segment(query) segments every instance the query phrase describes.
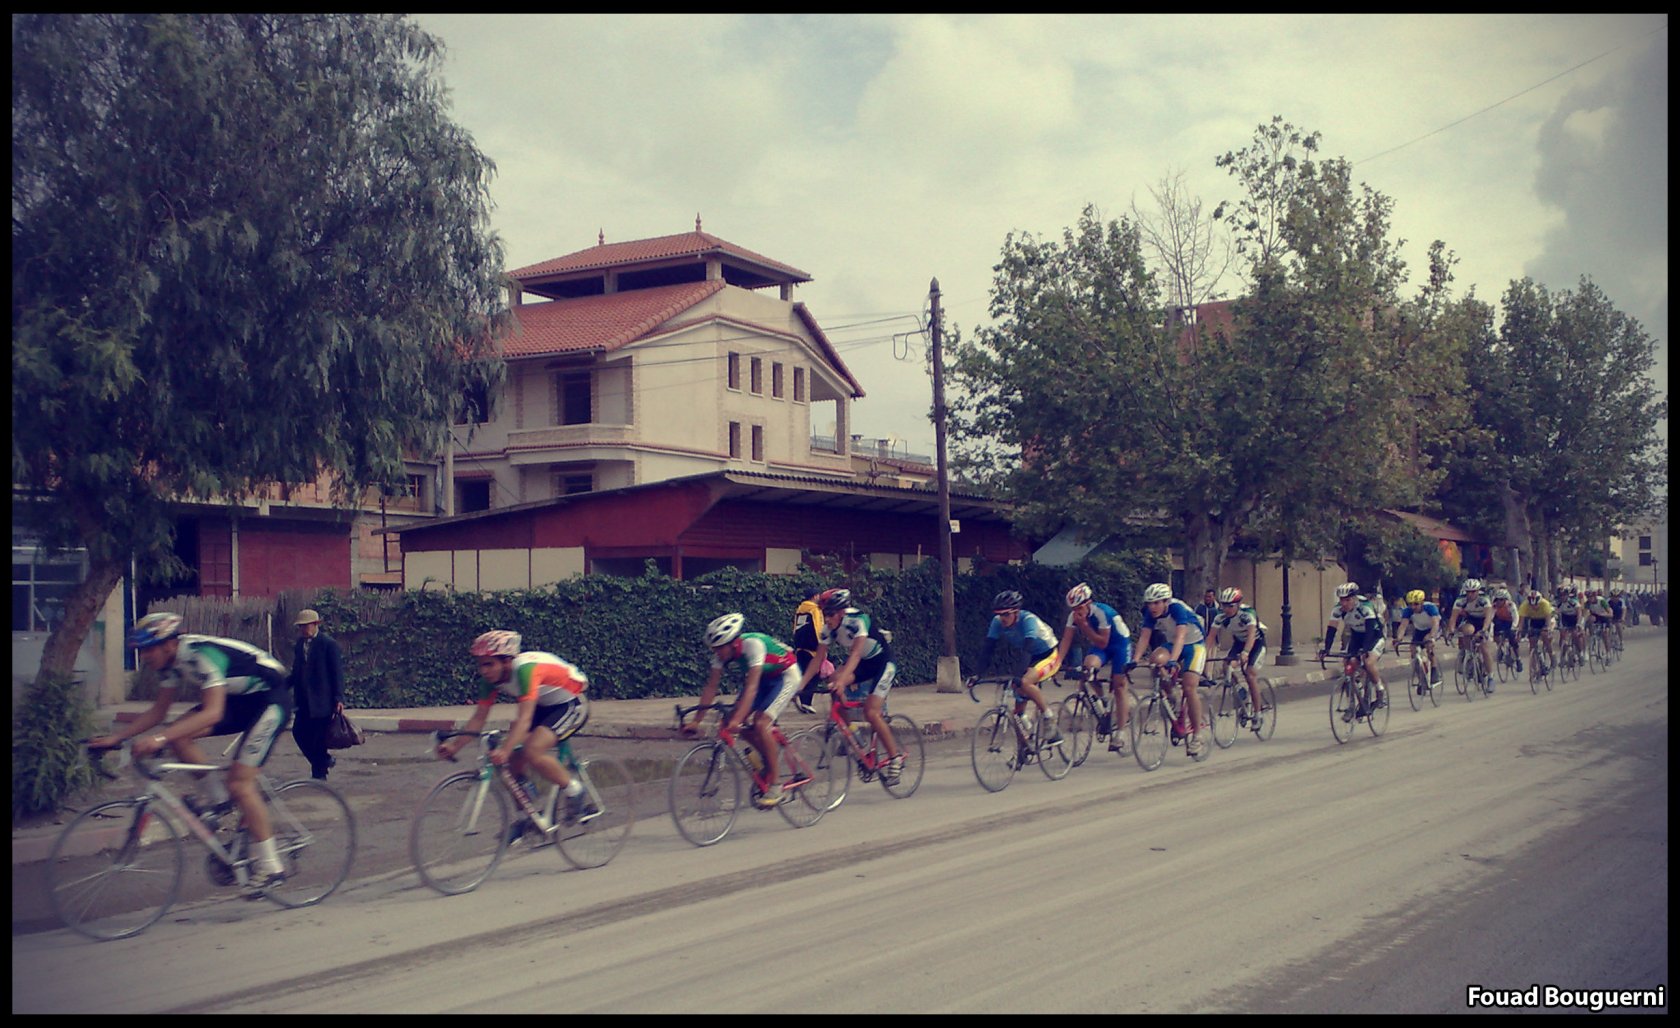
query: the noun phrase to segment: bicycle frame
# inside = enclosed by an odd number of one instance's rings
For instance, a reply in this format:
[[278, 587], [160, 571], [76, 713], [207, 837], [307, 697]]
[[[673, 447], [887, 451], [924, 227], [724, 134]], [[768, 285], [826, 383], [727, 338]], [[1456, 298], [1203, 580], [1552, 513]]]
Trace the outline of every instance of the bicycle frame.
[[[884, 752], [884, 745], [878, 733], [872, 731], [867, 749], [860, 744], [852, 730], [854, 722], [846, 718], [843, 711], [862, 709], [863, 701], [846, 701], [838, 695], [833, 695], [824, 736], [825, 743], [835, 735], [840, 735], [850, 757], [858, 767], [860, 779], [867, 782], [875, 774], [879, 773], [887, 762]], [[884, 719], [888, 714], [883, 705], [882, 714]]]
[[[784, 789], [800, 788], [814, 780], [815, 772], [802, 759], [777, 722], [770, 721], [771, 738], [777, 743], [779, 754], [787, 761], [794, 779], [783, 784]], [[737, 745], [737, 734], [720, 726], [713, 744], [717, 748], [729, 750], [749, 771], [754, 787], [763, 792], [772, 784], [767, 766], [760, 760], [751, 760]], [[726, 721], [733, 711], [734, 704], [713, 704], [709, 708]], [[703, 710], [700, 706], [683, 707], [676, 705], [676, 720], [680, 726], [688, 714]], [[752, 743], [743, 739], [740, 747], [751, 747]], [[757, 757], [757, 750], [753, 748], [753, 756]]]

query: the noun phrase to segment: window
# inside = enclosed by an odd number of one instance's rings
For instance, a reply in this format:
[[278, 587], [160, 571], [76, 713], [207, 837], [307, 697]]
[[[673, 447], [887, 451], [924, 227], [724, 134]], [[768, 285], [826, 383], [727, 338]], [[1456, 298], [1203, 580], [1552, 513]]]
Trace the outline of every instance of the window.
[[84, 576], [84, 555], [80, 550], [47, 557], [32, 547], [13, 546], [13, 580], [12, 631], [17, 632], [50, 632], [64, 619], [64, 602]]
[[783, 397], [783, 365], [779, 362], [772, 362], [771, 384], [772, 394], [773, 398], [780, 399]]
[[805, 369], [801, 367], [794, 367], [793, 372], [793, 394], [792, 398], [794, 402], [805, 402]]
[[457, 483], [458, 502], [456, 508], [457, 514], [490, 510], [490, 499], [491, 479], [475, 481], [462, 481]]
[[751, 393], [762, 395], [763, 390], [762, 375], [762, 360], [757, 357], [751, 358]]
[[571, 425], [588, 424], [592, 422], [591, 374], [587, 371], [560, 372], [555, 376], [556, 392], [556, 423], [560, 425]]
[[763, 426], [755, 425], [751, 427], [751, 460], [755, 462], [764, 462], [764, 431]]
[[728, 454], [730, 458], [739, 458], [741, 454], [741, 424], [732, 420], [728, 425]]
[[1651, 548], [1652, 537], [1649, 535], [1643, 535], [1639, 537], [1639, 550], [1650, 550]]
[[593, 477], [589, 471], [565, 471], [554, 474], [554, 496], [560, 497], [587, 493], [593, 491]]
[[732, 390], [740, 390], [740, 354], [731, 351], [727, 356], [727, 387]]

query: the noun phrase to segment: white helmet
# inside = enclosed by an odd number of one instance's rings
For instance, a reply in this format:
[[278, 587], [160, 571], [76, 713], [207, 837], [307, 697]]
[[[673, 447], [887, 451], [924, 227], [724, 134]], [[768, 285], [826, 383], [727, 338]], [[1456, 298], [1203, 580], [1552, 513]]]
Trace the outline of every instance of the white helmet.
[[505, 630], [493, 630], [481, 634], [471, 645], [470, 652], [473, 657], [510, 657], [517, 656], [521, 650], [522, 638], [519, 633]]
[[1143, 593], [1143, 601], [1146, 603], [1169, 600], [1172, 594], [1170, 585], [1163, 583], [1155, 583], [1148, 586]]
[[1468, 592], [1481, 591], [1483, 588], [1483, 582], [1479, 579], [1471, 578], [1464, 581], [1462, 588], [1462, 592]]
[[1066, 596], [1066, 602], [1069, 608], [1075, 608], [1090, 601], [1092, 596], [1092, 592], [1088, 584], [1082, 582], [1071, 588]]
[[1356, 583], [1348, 582], [1336, 587], [1335, 593], [1338, 599], [1356, 596], [1358, 592], [1358, 587]]
[[726, 645], [734, 640], [740, 635], [745, 623], [744, 614], [736, 612], [723, 615], [713, 620], [705, 629], [705, 640], [707, 645], [714, 648]]
[[1243, 595], [1240, 589], [1236, 587], [1227, 587], [1220, 592], [1217, 599], [1220, 604], [1241, 603], [1243, 599]]

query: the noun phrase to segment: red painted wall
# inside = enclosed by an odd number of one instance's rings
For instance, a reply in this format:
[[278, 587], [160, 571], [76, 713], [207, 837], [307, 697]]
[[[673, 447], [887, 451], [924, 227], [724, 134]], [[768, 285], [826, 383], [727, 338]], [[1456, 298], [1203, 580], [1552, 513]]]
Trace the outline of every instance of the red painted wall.
[[348, 588], [352, 586], [350, 533], [348, 526], [303, 524], [247, 519], [241, 519], [239, 527], [238, 545], [239, 567], [239, 591], [242, 596], [273, 596], [288, 589]]

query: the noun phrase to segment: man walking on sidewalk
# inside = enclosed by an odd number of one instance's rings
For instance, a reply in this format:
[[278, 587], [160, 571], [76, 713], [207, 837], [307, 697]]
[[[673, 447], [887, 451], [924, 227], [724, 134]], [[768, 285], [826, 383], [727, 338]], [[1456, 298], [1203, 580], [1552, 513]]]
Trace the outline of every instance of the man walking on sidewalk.
[[299, 631], [289, 683], [295, 698], [294, 740], [311, 765], [313, 778], [325, 780], [336, 759], [327, 752], [326, 741], [332, 715], [342, 710], [343, 693], [340, 654], [336, 641], [320, 632], [320, 615], [314, 609], [303, 609], [294, 623]]

